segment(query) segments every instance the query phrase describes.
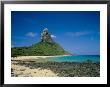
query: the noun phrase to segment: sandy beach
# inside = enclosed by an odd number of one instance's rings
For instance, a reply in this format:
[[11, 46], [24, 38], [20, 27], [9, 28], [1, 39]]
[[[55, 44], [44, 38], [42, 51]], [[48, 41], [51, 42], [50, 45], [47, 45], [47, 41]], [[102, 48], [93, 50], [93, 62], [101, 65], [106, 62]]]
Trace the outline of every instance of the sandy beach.
[[[21, 57], [12, 58], [11, 65], [11, 76], [14, 77], [99, 77], [100, 75], [100, 63], [96, 62], [96, 63], [94, 62], [90, 62], [90, 61], [79, 63], [81, 62], [52, 62], [45, 60], [45, 58], [52, 57], [58, 57], [56, 56], [19, 56]], [[65, 56], [69, 56], [67, 55], [62, 55]]]
[[[18, 62], [16, 61], [20, 61], [23, 62], [21, 61], [29, 62], [33, 61], [35, 59], [45, 58], [54, 57], [59, 57], [57, 56], [20, 56], [18, 57], [13, 57], [11, 58], [12, 62], [11, 62], [12, 76], [13, 76], [17, 77], [15, 76], [20, 77], [58, 77], [57, 74], [52, 71], [48, 69], [39, 69], [41, 68], [31, 69], [30, 67], [20, 66], [22, 65], [17, 65]], [[62, 56], [70, 56], [68, 55], [59, 55]]]
[[15, 60], [26, 60], [35, 59], [46, 58], [53, 57], [66, 56], [71, 56], [69, 55], [60, 55], [56, 56], [23, 56], [13, 57], [10, 59]]
[[39, 68], [35, 69], [31, 69], [28, 67], [23, 66], [14, 64], [14, 61], [11, 66], [12, 70], [12, 76], [19, 77], [57, 77], [57, 74], [56, 74], [52, 71], [48, 69], [41, 69]]

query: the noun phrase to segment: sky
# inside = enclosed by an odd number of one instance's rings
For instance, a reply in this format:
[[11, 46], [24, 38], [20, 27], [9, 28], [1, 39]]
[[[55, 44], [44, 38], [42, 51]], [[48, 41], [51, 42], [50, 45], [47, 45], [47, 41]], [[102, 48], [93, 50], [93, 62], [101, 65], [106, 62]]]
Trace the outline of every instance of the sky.
[[100, 55], [100, 12], [98, 11], [12, 11], [11, 14], [11, 47], [18, 47], [25, 46], [29, 46], [40, 41], [40, 35], [44, 28], [48, 28], [48, 30], [51, 35], [51, 36], [55, 42], [60, 44], [65, 50], [71, 53], [77, 54], [80, 55]]

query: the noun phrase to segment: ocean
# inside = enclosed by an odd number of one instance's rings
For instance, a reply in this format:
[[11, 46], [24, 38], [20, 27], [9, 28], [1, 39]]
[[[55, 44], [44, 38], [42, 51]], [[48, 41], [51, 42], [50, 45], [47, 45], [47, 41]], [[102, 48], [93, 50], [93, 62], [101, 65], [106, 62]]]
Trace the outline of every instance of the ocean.
[[89, 60], [95, 62], [100, 62], [100, 55], [76, 55], [74, 56], [63, 56], [57, 57], [47, 58], [48, 61], [59, 62], [84, 62]]

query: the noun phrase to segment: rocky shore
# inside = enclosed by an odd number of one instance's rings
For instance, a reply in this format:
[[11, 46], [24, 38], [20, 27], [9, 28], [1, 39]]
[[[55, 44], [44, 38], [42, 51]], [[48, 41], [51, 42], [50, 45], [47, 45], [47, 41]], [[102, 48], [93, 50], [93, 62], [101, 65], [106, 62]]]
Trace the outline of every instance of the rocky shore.
[[14, 77], [99, 77], [100, 75], [100, 63], [88, 62], [79, 63], [77, 62], [51, 62], [35, 61], [27, 61], [17, 60], [13, 60], [11, 66], [11, 76]]

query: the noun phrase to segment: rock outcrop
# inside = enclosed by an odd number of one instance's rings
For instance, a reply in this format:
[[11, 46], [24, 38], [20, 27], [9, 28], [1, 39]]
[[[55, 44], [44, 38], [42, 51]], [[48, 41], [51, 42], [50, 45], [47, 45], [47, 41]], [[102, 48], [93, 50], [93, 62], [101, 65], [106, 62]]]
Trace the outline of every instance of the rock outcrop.
[[50, 34], [49, 33], [47, 28], [45, 28], [41, 34], [41, 42], [47, 42], [52, 43], [53, 41]]

